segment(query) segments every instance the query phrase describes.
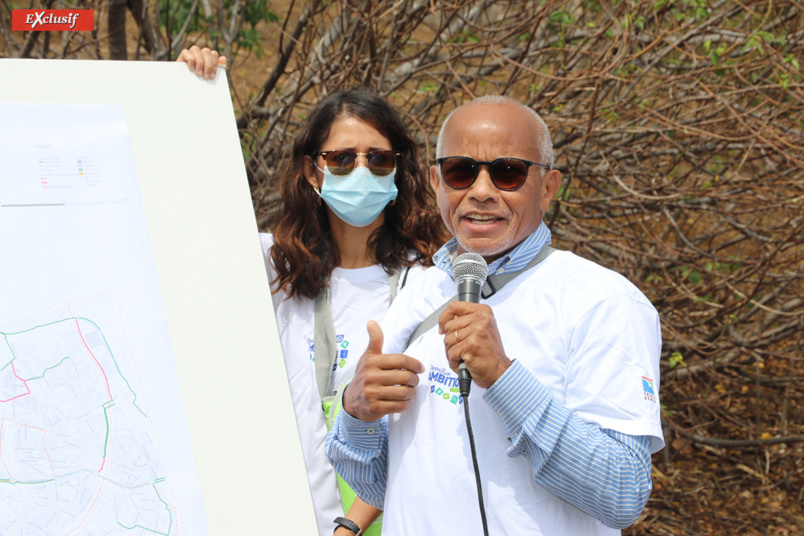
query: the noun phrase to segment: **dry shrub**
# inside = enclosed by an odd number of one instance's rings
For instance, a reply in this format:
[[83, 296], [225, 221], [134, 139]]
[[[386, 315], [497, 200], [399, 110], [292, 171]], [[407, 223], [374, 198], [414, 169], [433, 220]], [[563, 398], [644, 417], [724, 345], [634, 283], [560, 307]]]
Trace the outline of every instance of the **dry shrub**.
[[264, 71], [251, 75], [252, 96], [232, 85], [257, 219], [262, 229], [270, 229], [278, 204], [277, 180], [301, 121], [323, 94], [354, 85], [370, 86], [398, 106], [432, 164], [437, 131], [447, 112], [476, 95], [507, 94], [535, 108], [551, 127], [564, 184], [548, 219], [556, 244], [621, 272], [643, 289], [659, 310], [663, 323], [662, 397], [667, 448], [654, 458], [656, 488], [643, 518], [628, 534], [727, 534], [737, 529], [746, 534], [791, 534], [803, 531], [801, 500], [804, 487], [804, 395], [802, 258], [804, 254], [804, 90], [800, 65], [804, 40], [804, 6], [797, 2], [677, 0], [601, 2], [583, 1], [310, 1], [284, 4], [287, 14], [279, 23], [262, 25], [276, 52], [263, 60]]

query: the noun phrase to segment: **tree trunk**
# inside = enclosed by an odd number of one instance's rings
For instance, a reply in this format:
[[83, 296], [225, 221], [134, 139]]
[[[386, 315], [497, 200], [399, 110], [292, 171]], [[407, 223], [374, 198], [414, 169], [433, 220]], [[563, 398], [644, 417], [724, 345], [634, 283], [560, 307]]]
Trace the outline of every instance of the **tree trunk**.
[[111, 0], [109, 6], [107, 21], [109, 30], [109, 46], [110, 54], [109, 58], [113, 60], [127, 60], [126, 31], [125, 26], [126, 22], [127, 4], [127, 0]]

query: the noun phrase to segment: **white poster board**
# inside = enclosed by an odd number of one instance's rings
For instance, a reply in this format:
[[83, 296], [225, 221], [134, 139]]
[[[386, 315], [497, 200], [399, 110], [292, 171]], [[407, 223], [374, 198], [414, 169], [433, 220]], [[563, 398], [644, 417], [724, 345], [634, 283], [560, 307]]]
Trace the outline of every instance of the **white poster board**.
[[[162, 299], [210, 535], [287, 533], [315, 534], [316, 530], [308, 486], [241, 152], [225, 76], [220, 73], [215, 81], [201, 81], [183, 65], [170, 63], [26, 60], [0, 59], [0, 103], [76, 103], [121, 105], [125, 116]], [[0, 254], [0, 274], [4, 263], [16, 262]], [[22, 381], [23, 374], [14, 372], [12, 379]], [[21, 237], [30, 230], [14, 229]], [[47, 229], [30, 229], [42, 235]], [[18, 209], [0, 206], [0, 211]]]

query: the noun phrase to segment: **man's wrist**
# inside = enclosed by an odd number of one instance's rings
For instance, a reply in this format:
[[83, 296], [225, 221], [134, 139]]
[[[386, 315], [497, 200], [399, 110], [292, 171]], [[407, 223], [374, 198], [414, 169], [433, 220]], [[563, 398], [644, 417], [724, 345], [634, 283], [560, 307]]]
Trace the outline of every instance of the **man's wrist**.
[[359, 391], [355, 392], [352, 388], [352, 384], [350, 383], [344, 387], [342, 395], [342, 410], [346, 412], [349, 416], [362, 422], [369, 423], [378, 421], [381, 417], [376, 417], [372, 418], [371, 414], [367, 415], [361, 409], [360, 400], [357, 399], [360, 396]]
[[347, 394], [351, 385], [352, 384], [347, 384], [343, 389], [341, 396], [342, 398], [341, 405], [342, 403], [341, 409], [351, 416], [357, 418], [354, 412], [353, 414], [354, 409], [352, 406], [352, 400], [349, 398], [347, 398]]

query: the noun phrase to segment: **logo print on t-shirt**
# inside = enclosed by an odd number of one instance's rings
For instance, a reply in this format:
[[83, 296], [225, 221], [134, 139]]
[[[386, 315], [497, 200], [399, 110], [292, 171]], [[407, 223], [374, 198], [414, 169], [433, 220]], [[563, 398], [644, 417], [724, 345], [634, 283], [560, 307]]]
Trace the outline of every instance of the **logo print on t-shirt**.
[[642, 376], [643, 395], [644, 399], [651, 402], [655, 402], [656, 396], [655, 398], [654, 384], [653, 380]]
[[346, 360], [348, 357], [348, 350], [349, 342], [346, 340], [344, 335], [338, 335], [336, 338], [336, 343], [340, 346], [340, 350], [338, 350], [338, 358], [335, 367], [333, 367], [333, 372], [336, 366], [342, 368], [346, 365]]
[[[342, 334], [336, 336], [336, 344], [341, 348], [337, 350], [336, 359], [332, 369], [334, 371], [338, 368], [343, 368], [346, 364], [346, 360], [348, 357], [348, 351], [349, 341], [345, 340], [345, 336]], [[314, 339], [308, 338], [307, 340], [310, 360], [315, 363], [315, 344]]]
[[428, 376], [428, 381], [432, 382], [430, 389], [430, 393], [442, 400], [455, 404], [462, 404], [464, 400], [460, 397], [459, 390], [458, 377], [450, 370], [432, 366]]

